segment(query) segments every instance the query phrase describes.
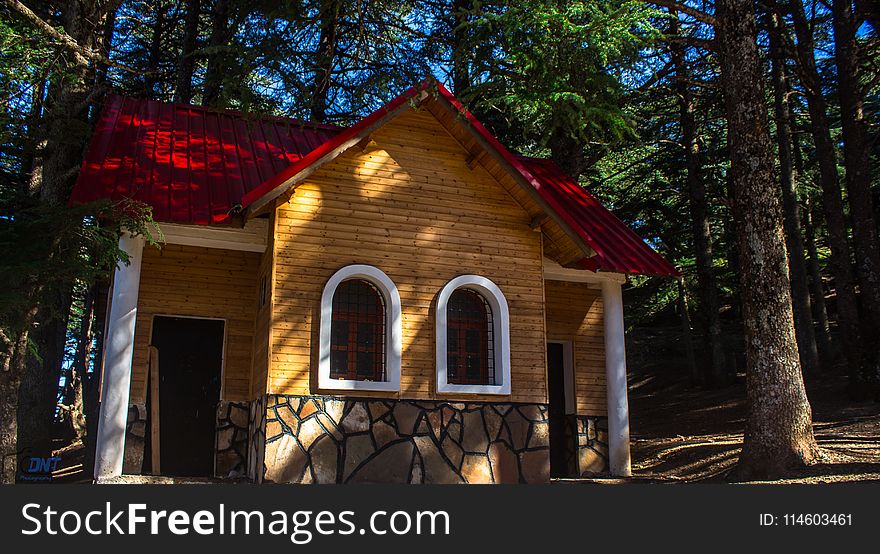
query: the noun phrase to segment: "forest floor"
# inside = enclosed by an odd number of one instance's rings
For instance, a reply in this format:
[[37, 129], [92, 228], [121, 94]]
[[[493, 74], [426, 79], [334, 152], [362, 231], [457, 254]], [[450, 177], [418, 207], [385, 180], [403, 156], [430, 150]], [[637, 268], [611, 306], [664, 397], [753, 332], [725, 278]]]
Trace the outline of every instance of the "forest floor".
[[[746, 414], [746, 393], [743, 375], [734, 384], [720, 389], [708, 390], [690, 385], [688, 377], [655, 370], [648, 374], [632, 376], [629, 393], [632, 441], [633, 473], [636, 481], [661, 482], [725, 482], [736, 463], [741, 448]], [[852, 401], [847, 394], [847, 378], [840, 374], [826, 374], [807, 379], [808, 396], [812, 406], [815, 433], [823, 457], [817, 464], [795, 472], [788, 478], [770, 483], [820, 483], [866, 481], [880, 482], [880, 403], [872, 400]]]

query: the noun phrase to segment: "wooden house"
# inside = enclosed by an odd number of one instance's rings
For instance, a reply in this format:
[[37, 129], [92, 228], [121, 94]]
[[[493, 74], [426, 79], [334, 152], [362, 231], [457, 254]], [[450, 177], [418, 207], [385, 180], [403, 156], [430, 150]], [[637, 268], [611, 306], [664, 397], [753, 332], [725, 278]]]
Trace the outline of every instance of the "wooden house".
[[132, 260], [114, 273], [107, 317], [96, 471], [98, 481], [133, 472], [177, 476], [246, 476], [256, 482], [312, 483], [337, 482], [474, 483], [545, 482], [552, 476], [629, 475], [629, 435], [621, 287], [629, 274], [672, 276], [677, 271], [552, 162], [509, 153], [443, 86], [430, 81], [410, 90], [348, 129], [118, 96], [109, 99], [100, 118], [73, 194], [73, 202], [129, 197], [149, 204], [163, 235], [162, 248], [144, 247], [144, 237], [125, 235], [119, 241]]

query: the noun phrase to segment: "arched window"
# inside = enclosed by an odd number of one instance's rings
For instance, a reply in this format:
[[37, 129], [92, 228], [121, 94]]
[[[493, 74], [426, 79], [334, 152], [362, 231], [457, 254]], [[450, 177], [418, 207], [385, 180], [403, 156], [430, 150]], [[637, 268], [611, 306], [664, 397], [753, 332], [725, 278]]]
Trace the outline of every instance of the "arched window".
[[450, 296], [447, 307], [447, 382], [454, 384], [470, 384], [487, 385], [495, 383], [494, 369], [493, 334], [492, 324], [493, 320], [491, 309], [485, 299], [477, 292], [470, 289], [461, 288], [454, 291]]
[[441, 291], [437, 299], [436, 325], [437, 393], [510, 394], [510, 361], [509, 314], [507, 302], [501, 290], [489, 279], [475, 275], [463, 275], [451, 280]]
[[375, 286], [363, 279], [353, 279], [341, 283], [337, 288], [333, 297], [332, 308], [330, 368], [330, 376], [334, 379], [348, 379], [366, 381], [384, 381], [385, 371], [384, 343], [385, 331], [385, 306], [381, 295]]
[[400, 297], [397, 288], [384, 272], [375, 267], [360, 264], [343, 267], [329, 279], [322, 294], [321, 310], [318, 376], [319, 389], [399, 391], [400, 376], [401, 320]]

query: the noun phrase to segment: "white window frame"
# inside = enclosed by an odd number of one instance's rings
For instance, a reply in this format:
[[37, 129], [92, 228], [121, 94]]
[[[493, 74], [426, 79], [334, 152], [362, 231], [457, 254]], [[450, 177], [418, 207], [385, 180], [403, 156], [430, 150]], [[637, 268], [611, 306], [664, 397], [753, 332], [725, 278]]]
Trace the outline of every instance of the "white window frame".
[[[379, 391], [400, 391], [400, 381], [402, 333], [401, 301], [397, 287], [384, 272], [373, 266], [361, 264], [354, 264], [342, 268], [331, 276], [324, 288], [321, 300], [319, 344], [318, 385], [320, 389]], [[385, 305], [385, 369], [386, 381], [367, 381], [331, 378], [330, 367], [332, 308], [333, 297], [338, 287], [342, 282], [354, 279], [363, 279], [374, 285], [382, 295]]]
[[[476, 275], [463, 275], [453, 279], [446, 284], [438, 296], [436, 312], [436, 385], [438, 393], [501, 395], [509, 395], [511, 390], [510, 340], [509, 331], [509, 311], [506, 299], [500, 288], [487, 278]], [[447, 346], [447, 309], [449, 299], [454, 291], [461, 288], [473, 290], [483, 297], [491, 309], [493, 325], [493, 352], [496, 384], [488, 385], [468, 385], [448, 383]]]

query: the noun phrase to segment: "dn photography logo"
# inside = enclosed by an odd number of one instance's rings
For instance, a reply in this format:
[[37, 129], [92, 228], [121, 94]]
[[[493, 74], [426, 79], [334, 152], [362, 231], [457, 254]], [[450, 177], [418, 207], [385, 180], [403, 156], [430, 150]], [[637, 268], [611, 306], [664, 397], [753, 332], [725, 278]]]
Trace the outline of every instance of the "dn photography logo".
[[49, 457], [33, 456], [29, 451], [24, 451], [19, 457], [19, 481], [42, 482], [48, 482], [52, 481], [52, 473], [57, 470], [61, 459], [60, 457]]

